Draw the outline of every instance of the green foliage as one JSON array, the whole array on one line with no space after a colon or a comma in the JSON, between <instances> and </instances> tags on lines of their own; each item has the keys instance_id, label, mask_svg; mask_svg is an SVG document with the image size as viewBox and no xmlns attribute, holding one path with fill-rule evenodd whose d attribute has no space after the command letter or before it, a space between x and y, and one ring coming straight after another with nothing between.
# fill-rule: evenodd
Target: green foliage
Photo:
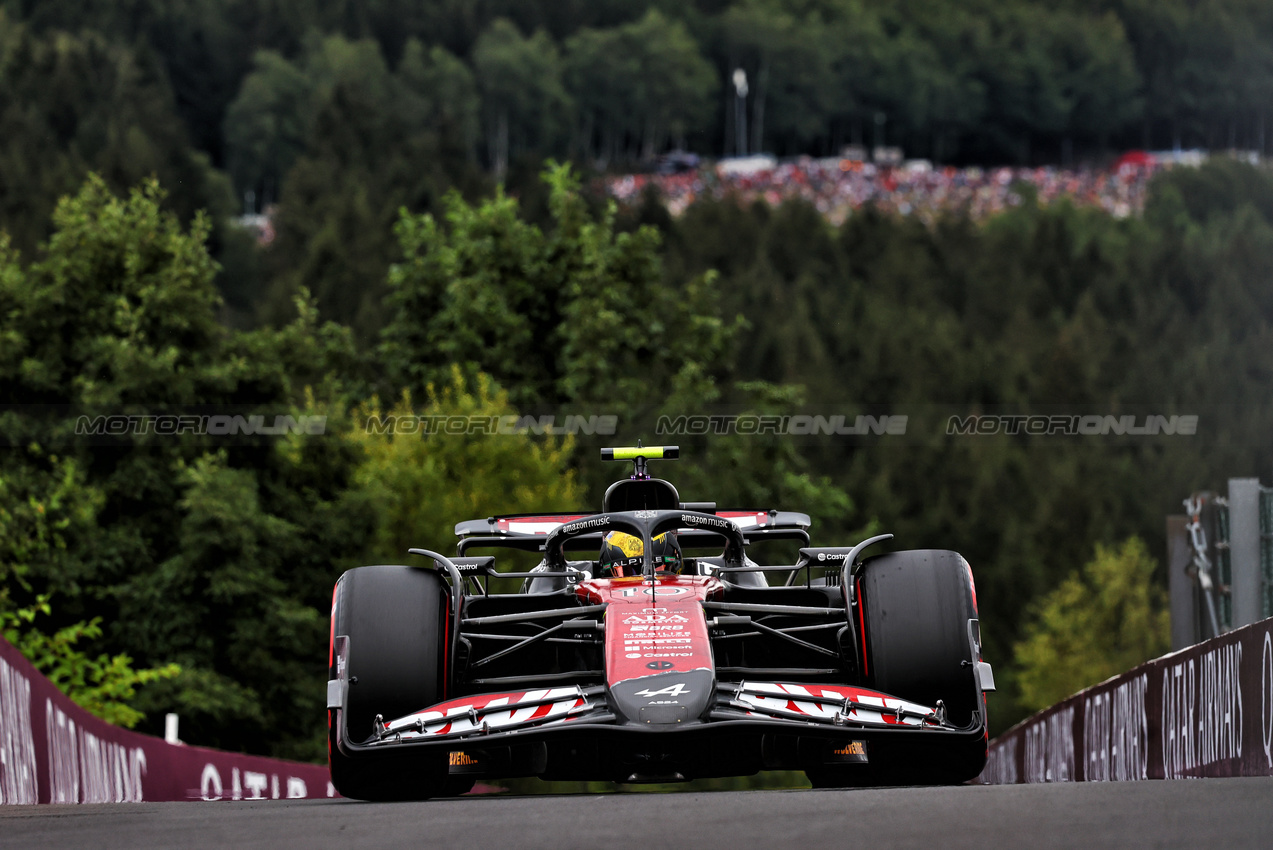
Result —
<instances>
[{"instance_id":1,"label":"green foliage","mask_svg":"<svg viewBox=\"0 0 1273 850\"><path fill-rule=\"evenodd\" d=\"M24 452L14 451L14 455L24 455L25 463L10 463L0 474L0 612L10 611L62 587L73 589L80 552L76 551L93 529L102 501L100 492L85 486L83 473L72 459L49 456L37 445L31 444ZM41 588L36 588L32 581L40 582Z\"/></svg>"},{"instance_id":2,"label":"green foliage","mask_svg":"<svg viewBox=\"0 0 1273 850\"><path fill-rule=\"evenodd\" d=\"M808 204L697 203L680 219L649 215L664 232L621 226L613 211L589 207L571 171L550 167L543 215L532 192L485 195L481 165L495 170L569 149L605 165L659 152L672 143L720 154L734 120L720 85L740 65L750 77L749 149L834 154L845 141L902 143L910 154L988 162L1100 157L1112 146L1257 145L1262 106L1273 92L1269 10L1240 0L1041 4L752 0L704 5L561 3L244 2L8 2L0 22L0 229L0 420L9 450L0 459L4 593L11 611L56 592L48 634L100 617L107 656L127 653L145 667L179 662L183 673L142 689L133 708L181 711L200 742L319 758L326 594L340 569L445 533L384 494L428 485L409 465L443 474L436 441L366 441L344 412L375 393L436 409L513 410L570 403L621 416L620 442L648 436L654 416L699 410L915 413L905 442L727 438L686 442L687 462L668 471L687 497L809 510L820 538L892 530L899 545L956 547L975 565L991 661L1022 639L1020 613L1090 556L1091 546L1138 534L1152 544L1181 493L1268 466L1273 183L1262 169L1223 163L1159 177L1143 220L1115 220L1096 210L1026 203L982 227L955 216L931 226L866 210L833 229ZM1138 404L1205 416L1206 441L948 440L922 414L941 405L1046 412L1052 403L1117 414ZM37 415L33 403L125 412L180 411L192 406L328 416L328 435L233 440L129 434L105 446L73 435L74 415ZM260 306L274 326L237 334L221 326L215 256L228 256L226 183L208 165L227 166L238 188L278 202L275 243L257 253L238 239L234 290L240 317ZM514 463L506 445L458 444L458 463ZM566 502L611 472L580 460ZM565 450L538 445L543 499ZM449 517L499 506L429 501ZM277 732L299 715L315 724Z\"/></svg>"},{"instance_id":3,"label":"green foliage","mask_svg":"<svg viewBox=\"0 0 1273 850\"><path fill-rule=\"evenodd\" d=\"M545 31L537 30L531 37L523 37L511 21L501 18L495 20L474 45L472 58L476 80L482 97L483 117L489 162L496 177L504 177L511 156L527 149L549 150L562 128L559 121L570 100L561 83L561 61L558 48Z\"/></svg>"},{"instance_id":4,"label":"green foliage","mask_svg":"<svg viewBox=\"0 0 1273 850\"><path fill-rule=\"evenodd\" d=\"M864 65L847 57L837 46L850 23L828 28L819 12L809 12L799 19L781 4L752 1L728 6L720 16L725 51L733 64L745 71L751 91L751 103L748 150L754 152L771 149L765 144L768 139L797 139L815 137L823 131L820 125L835 111L838 86L826 84L836 76L835 62L838 58L854 67L847 73L856 79L861 73ZM852 110L853 103L844 103Z\"/></svg>"},{"instance_id":5,"label":"green foliage","mask_svg":"<svg viewBox=\"0 0 1273 850\"><path fill-rule=\"evenodd\" d=\"M8 611L0 610L0 625L4 638L12 644L57 687L79 706L107 722L127 728L135 727L145 715L128 704L136 695L137 687L177 676L182 671L172 663L160 668L133 669L131 657L125 654L91 656L76 645L83 639L94 641L102 637L101 617L61 628L51 635L40 631L32 625L37 615L52 613L46 597L41 596L34 607Z\"/></svg>"},{"instance_id":6,"label":"green foliage","mask_svg":"<svg viewBox=\"0 0 1273 850\"><path fill-rule=\"evenodd\" d=\"M933 226L865 211L832 230L804 203L744 209L731 202L698 202L669 228L666 267L680 275L717 267L728 311L743 313L750 325L734 358L739 377L804 385L804 396L776 397L766 406L738 398L739 411L910 414L907 435L854 444L829 438L785 441L796 456L795 472L812 471L851 497L856 510L821 516L813 533L852 534L869 522L895 536L896 546L955 548L969 559L977 577L988 659L1004 663L1021 637L1022 611L1091 555L1091 546L1138 535L1161 557L1161 516L1178 509L1178 494L1213 486L1238 469L1260 470L1272 461L1259 423L1269 415L1261 378L1273 371L1267 344L1273 307L1263 283L1273 271L1273 227L1264 200L1273 182L1262 170L1220 162L1198 170L1172 170L1155 184L1146 218L1122 220L1066 204L1043 208L1028 204L980 226L953 216ZM1197 413L1210 423L1207 439L961 438L946 436L946 417L953 413ZM763 470L765 438L712 438L686 452L710 457L709 469L732 469L716 461L734 441L761 456L737 463ZM749 488L761 508L777 502L761 489L782 478L721 472L716 487ZM990 713L998 729L1020 718L1020 708L1008 703L1011 675ZM690 499L712 491L683 482L679 467L675 479ZM813 510L816 503L795 504L792 491L782 494L784 506Z\"/></svg>"},{"instance_id":7,"label":"green foliage","mask_svg":"<svg viewBox=\"0 0 1273 850\"><path fill-rule=\"evenodd\" d=\"M276 52L262 51L255 57L253 71L245 77L238 96L228 107L225 132L228 151L228 169L237 186L259 192L263 205L275 201L284 176L303 151L312 132L313 114L316 110L318 81L314 69L297 67Z\"/></svg>"},{"instance_id":8,"label":"green foliage","mask_svg":"<svg viewBox=\"0 0 1273 850\"><path fill-rule=\"evenodd\" d=\"M376 398L354 409L348 439L362 450L362 459L355 477L356 485L374 509L376 529L367 556L379 562L400 562L412 546L446 550L456 522L489 515L577 509L583 499L575 475L567 469L573 445L569 438L536 438L514 434L426 435L399 425L395 432L382 431L372 423L414 421L416 417L459 416L491 418L516 415L507 394L481 373L468 382L456 367L449 383L438 389L428 384L424 406L416 408L407 392L392 409L382 410Z\"/></svg>"},{"instance_id":9,"label":"green foliage","mask_svg":"<svg viewBox=\"0 0 1273 850\"><path fill-rule=\"evenodd\" d=\"M501 193L476 207L451 194L445 226L431 215L403 216L396 228L406 260L389 271L391 317L378 353L391 383L420 393L429 382L446 382L453 364L459 364L470 377L483 370L508 387L514 404L595 402L615 414L654 409L669 399L709 399L715 394L712 379L738 326L721 317L713 275L698 275L678 290L665 284L657 253L658 235L651 229L615 234L613 208L592 221L568 166L550 166L544 176L551 189L550 207L554 229L548 234L519 218L516 202Z\"/></svg>"},{"instance_id":10,"label":"green foliage","mask_svg":"<svg viewBox=\"0 0 1273 850\"><path fill-rule=\"evenodd\" d=\"M660 149L667 138L676 140L682 148L687 134L703 127L718 85L711 68L700 54L700 50L683 25L667 19L656 10L650 9L643 18L622 29L629 51L634 52L641 69L639 95L635 100L635 119L642 122L643 154L647 159Z\"/></svg>"},{"instance_id":11,"label":"green foliage","mask_svg":"<svg viewBox=\"0 0 1273 850\"><path fill-rule=\"evenodd\" d=\"M1155 564L1142 540L1132 537L1116 547L1098 544L1094 558L1034 604L1021 641L1014 646L1014 665L1019 671L1016 677L1022 707L1032 711L1045 708L1085 688L1166 652L1169 644L1169 619L1164 590L1154 581Z\"/></svg>"},{"instance_id":12,"label":"green foliage","mask_svg":"<svg viewBox=\"0 0 1273 850\"><path fill-rule=\"evenodd\" d=\"M62 574L64 583L74 575L75 548L93 528L101 502L100 494L86 485L74 460L46 456L36 445L25 452L32 461L43 461L34 468L18 466L13 473L0 473L0 633L74 702L108 722L131 728L145 716L130 705L137 687L177 675L176 665L136 670L127 654L92 656L76 645L82 640L97 642L102 636L100 617L59 627L35 622L42 615L51 615L51 591L38 592L32 582L51 574ZM39 582L48 588L53 582Z\"/></svg>"},{"instance_id":13,"label":"green foliage","mask_svg":"<svg viewBox=\"0 0 1273 850\"><path fill-rule=\"evenodd\" d=\"M313 293L323 318L340 318L364 341L372 339L382 325L383 279L394 250L391 229L398 208L432 209L448 186L469 184L476 117L472 104L475 83L457 59L438 47L426 55L418 42L410 42L398 73L391 73L374 42L313 35L306 41L305 54L294 63L268 51L261 54L240 98L232 104L227 126L231 165L241 189L255 191L264 203L280 202L273 223L278 236L266 255L274 279L267 295L259 300L264 317L280 325L292 318L294 299L302 289Z\"/></svg>"},{"instance_id":14,"label":"green foliage","mask_svg":"<svg viewBox=\"0 0 1273 850\"><path fill-rule=\"evenodd\" d=\"M102 404L188 399L198 393L199 374L208 367L205 351L223 335L215 314L219 301L212 283L216 268L204 245L210 228L206 218L198 214L187 231L174 214L160 211L163 194L153 179L132 190L126 200L115 196L100 177L92 174L78 195L62 199L52 217L55 229L42 257L23 274L13 271L11 297L21 312L20 321L10 323L13 352L0 373L8 397L27 402Z\"/></svg>"},{"instance_id":15,"label":"green foliage","mask_svg":"<svg viewBox=\"0 0 1273 850\"><path fill-rule=\"evenodd\" d=\"M711 99L717 87L714 71L701 54L700 49L681 22L669 20L653 8L640 19L612 29L580 29L565 42L565 76L581 116L577 138L583 150L604 164L619 159L648 158L663 148L669 138L682 148L687 134L705 128L711 109Z\"/></svg>"},{"instance_id":16,"label":"green foliage","mask_svg":"<svg viewBox=\"0 0 1273 850\"><path fill-rule=\"evenodd\" d=\"M348 83L349 61L429 84L413 94L445 104L432 128L450 145L472 154L481 114L485 165L500 178L521 153L540 158L578 152L604 165L649 157L672 143L712 155L733 152L735 133L727 81L736 67L749 74L748 148L788 154L836 154L843 143L900 143L910 153L942 160L1053 161L1071 154L1099 160L1120 147L1263 146L1263 106L1273 89L1272 14L1247 0L1191 4L1183 0L1045 3L1034 0L966 3L745 0L683 5L654 2L495 3L314 0L192 0L178 4L144 0L122 4L13 0L0 21L0 53L13 59L0 76L0 117L12 151L42 149L41 168L5 172L11 230L42 226L57 194L72 190L89 167L103 173L117 190L156 170L185 216L209 202L226 214L225 185L210 176L207 164L228 168L240 193L251 189L258 203L279 201L288 171L323 133L316 121L335 79ZM421 162L408 145L380 148L387 159ZM415 74L421 56L428 56L440 77ZM19 208L33 189L37 207L24 221ZM37 242L25 231L14 236L25 252ZM405 116L415 110L408 98L391 99ZM383 109L360 90L370 113Z\"/></svg>"},{"instance_id":17,"label":"green foliage","mask_svg":"<svg viewBox=\"0 0 1273 850\"><path fill-rule=\"evenodd\" d=\"M0 364L0 396L11 405L0 421L10 445L25 446L37 439L60 449L56 458L33 448L5 453L0 468L18 496L8 511L21 519L28 493L62 493L59 515L72 521L53 527L66 543L64 556L54 547L26 561L27 594L59 592L58 627L99 617L109 655L127 654L142 667L179 663L180 675L148 685L131 704L144 713L181 712L192 741L318 759L323 749L320 722L279 732L294 716L322 717L320 688L294 685L324 675L326 619L331 582L367 538L366 508L347 499L356 453L338 439L243 437L239 441L135 431L107 441L74 433L78 414L261 412L265 415L300 414L327 401L304 398L307 384L333 396L342 391L330 370L349 371L349 332L318 324L314 306L302 301L300 318L282 329L232 335L217 323L216 268L204 244L208 224L199 216L188 229L160 207L160 192L148 183L121 200L96 177L60 205L44 258L24 268L11 253L0 256L0 297L5 305ZM44 410L29 404L64 405Z\"/></svg>"},{"instance_id":18,"label":"green foliage","mask_svg":"<svg viewBox=\"0 0 1273 850\"><path fill-rule=\"evenodd\" d=\"M1250 205L1267 221L1273 221L1273 181L1268 180L1267 173L1254 166L1233 160L1219 159L1204 168L1189 168L1175 169L1158 176L1146 217L1167 224L1166 217L1160 210L1167 197L1178 198L1188 218L1200 223L1230 217L1239 207Z\"/></svg>"},{"instance_id":19,"label":"green foliage","mask_svg":"<svg viewBox=\"0 0 1273 850\"><path fill-rule=\"evenodd\" d=\"M848 540L855 542L879 532L875 518L861 515L852 496L828 469L812 460L809 448L788 436L731 434L706 437L679 437L683 455L689 462L666 471L685 499L717 501L720 507L796 510L810 514L815 544L835 545ZM802 387L743 381L731 389L729 409L743 416L777 416L804 408L806 397ZM673 416L677 411L691 414L702 409L688 404L679 409L667 407ZM784 550L791 564L795 562L794 550Z\"/></svg>"},{"instance_id":20,"label":"green foliage","mask_svg":"<svg viewBox=\"0 0 1273 850\"><path fill-rule=\"evenodd\" d=\"M172 198L172 206L188 221L199 208L225 214L229 200L225 181L210 168L207 157L190 148L187 133L172 105L172 95L161 71L148 56L90 31L77 36L57 31L38 35L0 13L0 106L0 227L25 254L32 254L46 235L50 215L59 196L75 191L89 170L97 171L114 190L122 190L149 176L159 176L166 185L183 187L180 195Z\"/></svg>"},{"instance_id":21,"label":"green foliage","mask_svg":"<svg viewBox=\"0 0 1273 850\"><path fill-rule=\"evenodd\" d=\"M295 505L271 503L268 485L257 470L231 468L226 454L205 455L177 471L182 495L177 507L180 526L171 555L146 576L128 582L124 613L137 619L123 629L131 644L156 652L161 650L187 668L205 671L201 676L177 679L166 696L190 700L176 707L202 739L224 740L226 723L243 724L231 740L253 740L253 745L316 759L322 751L311 724L296 725L293 718L321 714L321 696L292 684L314 678L321 666L327 631L326 608L320 602L332 568L318 569L300 559L317 557L303 535L313 527L285 508L332 513L317 492ZM245 696L246 717L230 711ZM162 620L144 611L165 611Z\"/></svg>"},{"instance_id":22,"label":"green foliage","mask_svg":"<svg viewBox=\"0 0 1273 850\"><path fill-rule=\"evenodd\" d=\"M415 120L419 126L440 126L443 138L451 138L468 155L474 155L480 131L479 99L473 73L460 59L441 46L425 47L419 40L413 39L407 42L399 70L399 75L405 87L417 100L414 104L408 99L407 104L420 111Z\"/></svg>"}]
</instances>

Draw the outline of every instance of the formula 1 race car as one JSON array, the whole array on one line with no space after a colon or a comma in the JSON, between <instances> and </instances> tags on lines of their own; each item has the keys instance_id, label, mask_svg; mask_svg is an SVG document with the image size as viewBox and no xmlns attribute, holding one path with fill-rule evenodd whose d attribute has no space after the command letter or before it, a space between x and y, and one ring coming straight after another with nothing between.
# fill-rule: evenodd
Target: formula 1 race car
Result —
<instances>
[{"instance_id":1,"label":"formula 1 race car","mask_svg":"<svg viewBox=\"0 0 1273 850\"><path fill-rule=\"evenodd\" d=\"M649 476L648 459L677 457L677 447L602 449L603 458L634 462L633 475L608 487L600 513L498 516L459 523L457 555L412 548L420 566L365 566L345 572L334 589L327 705L332 783L343 796L368 800L419 799L465 793L476 781L516 777L641 783L753 774L761 770L803 770L815 787L960 783L979 775L988 756L984 692L994 688L990 666L982 660L975 589L969 565L957 552L939 550L898 551L863 558L864 550L892 538L882 534L849 547L810 547L808 515L784 511L717 510L713 502L682 502L672 483ZM777 540L799 549L795 563L761 566L747 553ZM516 550L534 566L524 572L498 570L489 549Z\"/></svg>"}]
</instances>

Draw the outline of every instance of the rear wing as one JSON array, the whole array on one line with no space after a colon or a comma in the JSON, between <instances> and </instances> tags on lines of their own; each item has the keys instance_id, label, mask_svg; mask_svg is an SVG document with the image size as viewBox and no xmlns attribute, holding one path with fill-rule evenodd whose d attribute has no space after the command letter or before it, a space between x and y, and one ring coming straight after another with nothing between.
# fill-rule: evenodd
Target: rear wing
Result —
<instances>
[{"instance_id":1,"label":"rear wing","mask_svg":"<svg viewBox=\"0 0 1273 850\"><path fill-rule=\"evenodd\" d=\"M521 514L497 516L459 522L455 527L455 533L461 538L475 536L524 537L546 537L555 527L595 514L573 513L554 513L550 514ZM785 511L716 510L714 505L703 503L681 503L682 510L712 513L730 520L741 529L749 541L754 533L758 538L771 537L766 532L785 530L807 530L811 524L809 516L805 513Z\"/></svg>"},{"instance_id":2,"label":"rear wing","mask_svg":"<svg viewBox=\"0 0 1273 850\"><path fill-rule=\"evenodd\" d=\"M510 548L534 552L543 551L549 533L561 525L596 514L559 513L555 514L527 514L489 517L483 520L473 520L457 523L455 530L460 539L456 550L462 556L469 550L489 547ZM681 503L684 510L711 513L730 520L740 529L747 543L771 540L794 540L806 547L810 545L809 528L812 522L806 513L779 511L716 510L710 503ZM712 547L718 545L723 535L708 530L687 527L676 532L683 548ZM566 547L572 551L595 550L600 544L600 533L574 537Z\"/></svg>"}]
</instances>

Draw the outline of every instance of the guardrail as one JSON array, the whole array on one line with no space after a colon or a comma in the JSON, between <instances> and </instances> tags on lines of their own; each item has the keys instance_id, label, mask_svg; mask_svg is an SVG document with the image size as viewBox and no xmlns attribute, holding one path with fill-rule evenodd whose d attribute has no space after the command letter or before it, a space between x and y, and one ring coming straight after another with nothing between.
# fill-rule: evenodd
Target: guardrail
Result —
<instances>
[{"instance_id":1,"label":"guardrail","mask_svg":"<svg viewBox=\"0 0 1273 850\"><path fill-rule=\"evenodd\" d=\"M287 799L337 796L325 765L304 764L171 743L110 725L75 705L40 673L10 644L0 638L0 804L141 802L148 801Z\"/></svg>"},{"instance_id":2,"label":"guardrail","mask_svg":"<svg viewBox=\"0 0 1273 850\"><path fill-rule=\"evenodd\" d=\"M1267 619L1151 661L1083 691L1027 719L990 743L989 762L978 781L984 784L1161 779L1273 775L1273 619Z\"/></svg>"}]
</instances>

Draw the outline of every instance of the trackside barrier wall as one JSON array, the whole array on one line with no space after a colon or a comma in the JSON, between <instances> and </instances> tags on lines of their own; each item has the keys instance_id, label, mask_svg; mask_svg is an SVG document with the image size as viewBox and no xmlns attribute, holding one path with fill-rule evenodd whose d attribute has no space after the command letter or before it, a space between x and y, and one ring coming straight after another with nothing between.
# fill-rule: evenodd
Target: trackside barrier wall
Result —
<instances>
[{"instance_id":1,"label":"trackside barrier wall","mask_svg":"<svg viewBox=\"0 0 1273 850\"><path fill-rule=\"evenodd\" d=\"M1027 719L990 743L989 761L978 781L985 784L1163 779L1273 775L1273 619L1267 619L1154 660L1079 693Z\"/></svg>"},{"instance_id":2,"label":"trackside barrier wall","mask_svg":"<svg viewBox=\"0 0 1273 850\"><path fill-rule=\"evenodd\" d=\"M234 800L335 797L326 766L297 763L175 744L110 725L75 705L43 676L12 645L0 638L0 804L139 802L197 800Z\"/></svg>"}]
</instances>

